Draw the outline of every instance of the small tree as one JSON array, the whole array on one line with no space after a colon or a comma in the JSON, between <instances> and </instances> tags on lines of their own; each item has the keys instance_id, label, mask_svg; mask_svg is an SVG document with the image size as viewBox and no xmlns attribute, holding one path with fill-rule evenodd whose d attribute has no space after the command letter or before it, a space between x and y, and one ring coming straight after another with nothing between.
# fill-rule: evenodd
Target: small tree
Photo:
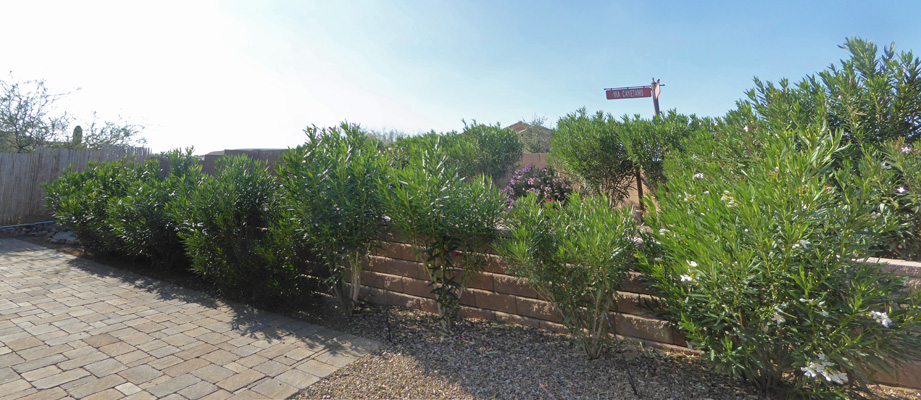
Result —
<instances>
[{"instance_id":1,"label":"small tree","mask_svg":"<svg viewBox=\"0 0 921 400\"><path fill-rule=\"evenodd\" d=\"M546 153L550 152L550 146L554 131L545 126L547 117L539 117L535 115L524 130L519 133L519 137L523 147L523 151L527 153Z\"/></svg>"},{"instance_id":2,"label":"small tree","mask_svg":"<svg viewBox=\"0 0 921 400\"><path fill-rule=\"evenodd\" d=\"M71 117L65 112L58 111L55 107L55 102L67 94L51 92L45 85L44 80L33 80L21 82L14 82L11 76L10 82L0 81L0 152L28 153L40 146L62 138L71 121Z\"/></svg>"},{"instance_id":3,"label":"small tree","mask_svg":"<svg viewBox=\"0 0 921 400\"><path fill-rule=\"evenodd\" d=\"M144 126L126 122L120 119L116 122L98 120L95 111L88 125L74 127L72 136L68 135L68 129L74 118L65 111L59 111L56 106L57 102L69 93L52 93L47 87L44 80L35 80L16 82L11 76L9 83L0 79L0 152L29 153L42 146L48 146L72 148L98 148L104 145L133 146L146 144L146 140L140 136Z\"/></svg>"},{"instance_id":4,"label":"small tree","mask_svg":"<svg viewBox=\"0 0 921 400\"><path fill-rule=\"evenodd\" d=\"M120 118L117 122L109 121L102 121L98 120L96 112L93 112L93 118L85 128L81 128L81 139L79 144L76 140L70 141L76 146L88 148L99 148L103 146L142 146L147 143L146 139L140 136L145 126L128 122Z\"/></svg>"}]
</instances>

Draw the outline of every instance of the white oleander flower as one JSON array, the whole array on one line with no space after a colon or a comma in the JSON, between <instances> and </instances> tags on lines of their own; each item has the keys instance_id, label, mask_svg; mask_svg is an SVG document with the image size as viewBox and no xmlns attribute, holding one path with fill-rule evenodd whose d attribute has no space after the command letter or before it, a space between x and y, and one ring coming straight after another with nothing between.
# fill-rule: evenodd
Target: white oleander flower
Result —
<instances>
[{"instance_id":1,"label":"white oleander flower","mask_svg":"<svg viewBox=\"0 0 921 400\"><path fill-rule=\"evenodd\" d=\"M698 179L702 179L704 178L704 174L702 173L697 173L693 175L693 178Z\"/></svg>"},{"instance_id":2,"label":"white oleander flower","mask_svg":"<svg viewBox=\"0 0 921 400\"><path fill-rule=\"evenodd\" d=\"M698 265L699 264L694 261L688 260L687 261L691 268L696 268Z\"/></svg>"},{"instance_id":3,"label":"white oleander flower","mask_svg":"<svg viewBox=\"0 0 921 400\"><path fill-rule=\"evenodd\" d=\"M892 321L887 314L884 312L870 311L869 316L882 325L888 329Z\"/></svg>"},{"instance_id":4,"label":"white oleander flower","mask_svg":"<svg viewBox=\"0 0 921 400\"><path fill-rule=\"evenodd\" d=\"M828 381L842 385L848 382L848 377L844 372L838 371L831 369L827 369L823 375Z\"/></svg>"},{"instance_id":5,"label":"white oleander flower","mask_svg":"<svg viewBox=\"0 0 921 400\"><path fill-rule=\"evenodd\" d=\"M904 194L907 190L903 187L898 187L897 189L896 187L896 192L900 194Z\"/></svg>"},{"instance_id":6,"label":"white oleander flower","mask_svg":"<svg viewBox=\"0 0 921 400\"><path fill-rule=\"evenodd\" d=\"M808 365L804 367L800 367L806 377L814 378L823 373L827 365L826 358L824 354L820 353L818 355L818 361L810 361Z\"/></svg>"},{"instance_id":7,"label":"white oleander flower","mask_svg":"<svg viewBox=\"0 0 921 400\"><path fill-rule=\"evenodd\" d=\"M775 323L779 324L783 324L786 320L780 312L775 307L775 311L771 318Z\"/></svg>"},{"instance_id":8,"label":"white oleander flower","mask_svg":"<svg viewBox=\"0 0 921 400\"><path fill-rule=\"evenodd\" d=\"M827 381L843 385L848 382L848 378L846 374L833 368L834 364L827 360L826 355L819 353L816 361L810 361L806 367L800 367L806 377L814 378L821 374Z\"/></svg>"},{"instance_id":9,"label":"white oleander flower","mask_svg":"<svg viewBox=\"0 0 921 400\"><path fill-rule=\"evenodd\" d=\"M694 278L688 275L680 275L680 281L683 282L693 282L694 280Z\"/></svg>"}]
</instances>

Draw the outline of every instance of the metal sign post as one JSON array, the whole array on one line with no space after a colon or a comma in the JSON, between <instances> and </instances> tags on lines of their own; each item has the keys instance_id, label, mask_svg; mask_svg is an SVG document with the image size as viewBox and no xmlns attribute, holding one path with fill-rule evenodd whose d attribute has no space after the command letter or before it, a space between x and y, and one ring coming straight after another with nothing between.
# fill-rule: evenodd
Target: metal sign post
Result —
<instances>
[{"instance_id":1,"label":"metal sign post","mask_svg":"<svg viewBox=\"0 0 921 400\"><path fill-rule=\"evenodd\" d=\"M606 98L610 100L634 98L639 98L652 97L656 117L660 116L660 110L658 100L662 85L659 80L652 78L652 83L648 86L627 87L615 88L605 88ZM642 200L643 194L642 180L640 168L636 166L635 171L636 182L638 194L640 211L645 211Z\"/></svg>"}]
</instances>

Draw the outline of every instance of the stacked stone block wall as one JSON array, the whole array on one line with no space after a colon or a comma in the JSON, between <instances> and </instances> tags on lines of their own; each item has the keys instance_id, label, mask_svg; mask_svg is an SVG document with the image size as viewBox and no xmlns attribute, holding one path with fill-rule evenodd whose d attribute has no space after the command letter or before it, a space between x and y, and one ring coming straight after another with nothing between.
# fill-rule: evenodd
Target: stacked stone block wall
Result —
<instances>
[{"instance_id":1,"label":"stacked stone block wall","mask_svg":"<svg viewBox=\"0 0 921 400\"><path fill-rule=\"evenodd\" d=\"M487 255L480 272L473 273L461 298L460 316L534 327L554 332L566 332L560 314L525 281L509 274L504 263L495 255ZM417 258L412 246L392 236L373 253L361 276L365 292L373 303L403 306L435 313L437 308L429 283L429 277L423 265ZM617 309L611 311L619 337L642 342L647 346L690 353L683 335L651 311L650 305L656 298L639 273L630 273L621 288ZM883 384L921 389L921 362L909 362L900 366L891 374L876 374L875 380ZM871 259L867 261L886 264L881 268L909 278L909 286L916 291L921 285L921 263L882 259Z\"/></svg>"}]
</instances>

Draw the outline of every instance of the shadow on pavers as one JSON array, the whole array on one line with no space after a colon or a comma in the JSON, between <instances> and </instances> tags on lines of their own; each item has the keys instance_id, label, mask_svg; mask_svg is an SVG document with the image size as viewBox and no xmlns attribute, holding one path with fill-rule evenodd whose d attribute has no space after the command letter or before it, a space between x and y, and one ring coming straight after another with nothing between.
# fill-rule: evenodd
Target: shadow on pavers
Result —
<instances>
[{"instance_id":1,"label":"shadow on pavers","mask_svg":"<svg viewBox=\"0 0 921 400\"><path fill-rule=\"evenodd\" d=\"M277 341L295 339L312 350L320 350L332 357L343 355L357 356L378 349L378 342L339 332L325 327L260 309L247 305L215 298L207 294L133 272L108 266L96 261L66 254L32 243L14 239L0 239L0 261L6 256L20 256L27 257L33 262L43 259L67 259L65 265L99 277L113 278L130 285L134 288L155 294L158 300L167 301L177 301L188 304L192 304L210 309L225 309L232 319L227 322L233 331L241 335L273 343Z\"/></svg>"}]
</instances>

